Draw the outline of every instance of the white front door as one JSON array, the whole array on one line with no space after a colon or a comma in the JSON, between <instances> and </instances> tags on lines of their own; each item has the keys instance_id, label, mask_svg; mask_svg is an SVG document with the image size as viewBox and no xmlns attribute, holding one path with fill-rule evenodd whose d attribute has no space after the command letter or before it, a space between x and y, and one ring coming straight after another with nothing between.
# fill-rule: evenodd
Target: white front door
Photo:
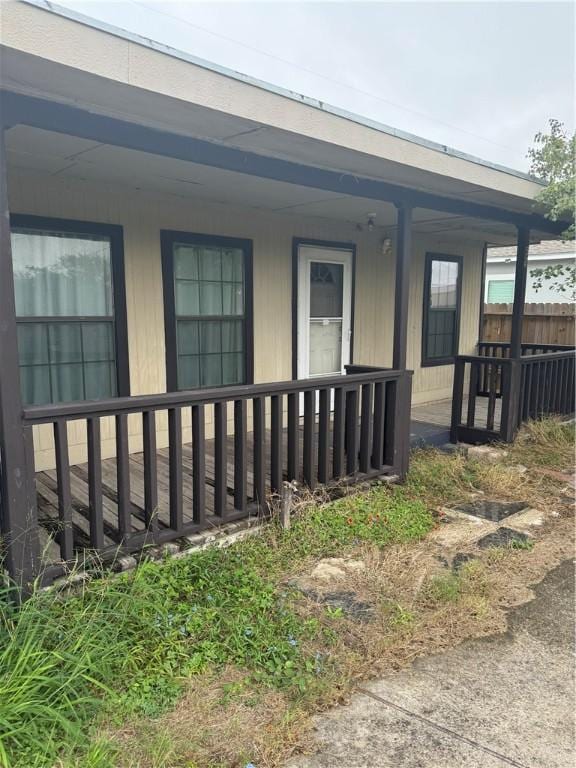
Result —
<instances>
[{"instance_id":1,"label":"white front door","mask_svg":"<svg viewBox=\"0 0 576 768\"><path fill-rule=\"evenodd\" d=\"M306 378L345 374L344 366L350 362L350 347L352 331L352 277L353 255L352 249L324 247L301 244L298 250L298 378Z\"/></svg>"}]
</instances>

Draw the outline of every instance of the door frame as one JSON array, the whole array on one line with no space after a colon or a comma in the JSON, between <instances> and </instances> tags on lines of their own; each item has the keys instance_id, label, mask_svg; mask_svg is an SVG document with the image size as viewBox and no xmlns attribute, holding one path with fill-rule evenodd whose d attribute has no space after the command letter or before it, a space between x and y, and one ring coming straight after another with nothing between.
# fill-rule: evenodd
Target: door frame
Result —
<instances>
[{"instance_id":1,"label":"door frame","mask_svg":"<svg viewBox=\"0 0 576 768\"><path fill-rule=\"evenodd\" d=\"M307 246L347 251L351 253L351 291L350 324L351 329L350 344L350 365L354 359L355 305L356 265L356 244L352 242L332 241L294 237L292 243L292 379L296 380L298 376L298 359L299 355L298 336L298 330L299 320L298 316L299 300L299 254L300 246Z\"/></svg>"}]
</instances>

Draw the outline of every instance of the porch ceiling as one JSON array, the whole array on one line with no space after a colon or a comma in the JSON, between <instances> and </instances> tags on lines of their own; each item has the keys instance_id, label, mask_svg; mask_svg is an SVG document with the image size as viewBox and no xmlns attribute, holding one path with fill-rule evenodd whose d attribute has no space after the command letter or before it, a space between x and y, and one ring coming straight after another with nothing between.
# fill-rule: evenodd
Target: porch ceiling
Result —
<instances>
[{"instance_id":1,"label":"porch ceiling","mask_svg":"<svg viewBox=\"0 0 576 768\"><path fill-rule=\"evenodd\" d=\"M365 225L369 213L376 213L376 225L384 235L392 234L396 223L396 210L392 204L367 198L347 196L324 190L254 176L102 143L18 124L6 132L9 173L39 174L66 179L72 178L123 186L130 189L154 192L184 198L205 200L283 214L304 216ZM414 228L417 233L503 245L516 243L516 228L512 225L420 209L414 211Z\"/></svg>"}]
</instances>

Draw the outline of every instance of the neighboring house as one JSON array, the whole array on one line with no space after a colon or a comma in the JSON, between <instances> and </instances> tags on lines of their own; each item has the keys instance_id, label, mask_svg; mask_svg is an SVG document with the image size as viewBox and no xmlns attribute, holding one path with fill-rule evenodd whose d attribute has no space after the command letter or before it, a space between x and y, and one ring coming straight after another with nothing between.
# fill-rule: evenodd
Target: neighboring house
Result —
<instances>
[{"instance_id":1,"label":"neighboring house","mask_svg":"<svg viewBox=\"0 0 576 768\"><path fill-rule=\"evenodd\" d=\"M514 280L516 256L516 249L512 247L488 248L486 268L485 297L486 303L512 303L514 294ZM557 240L530 245L528 265L530 270L556 265L573 266L576 258L576 250L574 242L565 242ZM535 280L529 273L526 286L526 303L572 303L570 292L563 292L552 287L556 283L563 284L563 278L555 278L551 280L542 280L542 288L536 289Z\"/></svg>"},{"instance_id":2,"label":"neighboring house","mask_svg":"<svg viewBox=\"0 0 576 768\"><path fill-rule=\"evenodd\" d=\"M2 235L0 254L0 493L6 561L10 574L26 583L46 563L46 582L65 570L67 562L89 547L105 557L182 537L267 509L269 494L281 494L285 479L313 485L406 474L411 436L410 405L433 402L432 413L455 392L451 438L480 441L512 437L521 418L545 410L541 400L520 401L520 381L530 381L533 361L520 360L521 305L514 316L512 343L496 361L477 356L485 241L526 250L529 241L558 236L566 223L552 223L533 207L540 185L534 179L239 74L38 0L1 3L1 74L0 195ZM539 389L551 410L571 408L570 355L550 356L559 376ZM470 397L464 418L462 403L468 381Z\"/></svg>"}]
</instances>

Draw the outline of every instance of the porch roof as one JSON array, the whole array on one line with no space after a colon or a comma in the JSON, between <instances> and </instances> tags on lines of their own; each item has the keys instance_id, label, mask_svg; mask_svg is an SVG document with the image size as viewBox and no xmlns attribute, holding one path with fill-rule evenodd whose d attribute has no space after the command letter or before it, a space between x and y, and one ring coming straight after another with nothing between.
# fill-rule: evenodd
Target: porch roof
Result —
<instances>
[{"instance_id":1,"label":"porch roof","mask_svg":"<svg viewBox=\"0 0 576 768\"><path fill-rule=\"evenodd\" d=\"M90 133L77 140L89 142L76 151L60 148L61 160L67 161L52 172L86 178L95 167L123 170L123 178L133 178L134 165L156 169L155 181L170 179L173 193L221 200L225 190L227 200L257 207L366 223L368 213L376 212L378 226L394 227L393 190L417 192L415 223L422 232L448 234L499 244L516 242L515 215L534 217L534 198L541 183L525 174L480 160L236 73L41 0L2 4L2 87L7 91L86 111L94 120L104 116L180 138L196 139L196 155L145 152L150 143L117 146L103 134ZM42 170L42 160L58 142L46 130L66 132L49 122L32 123L33 128L17 125L8 132L11 165ZM342 187L319 182L328 178L316 172L311 180L299 185L300 176L270 172L267 178L248 167L264 157L291 168L320 170L344 176ZM236 154L235 163L225 166L204 159L202 148ZM548 236L553 228L540 217L531 224L534 239ZM461 202L460 209L432 205L436 198ZM504 210L510 217L482 217L483 210ZM73 113L60 112L66 120Z\"/></svg>"}]
</instances>

